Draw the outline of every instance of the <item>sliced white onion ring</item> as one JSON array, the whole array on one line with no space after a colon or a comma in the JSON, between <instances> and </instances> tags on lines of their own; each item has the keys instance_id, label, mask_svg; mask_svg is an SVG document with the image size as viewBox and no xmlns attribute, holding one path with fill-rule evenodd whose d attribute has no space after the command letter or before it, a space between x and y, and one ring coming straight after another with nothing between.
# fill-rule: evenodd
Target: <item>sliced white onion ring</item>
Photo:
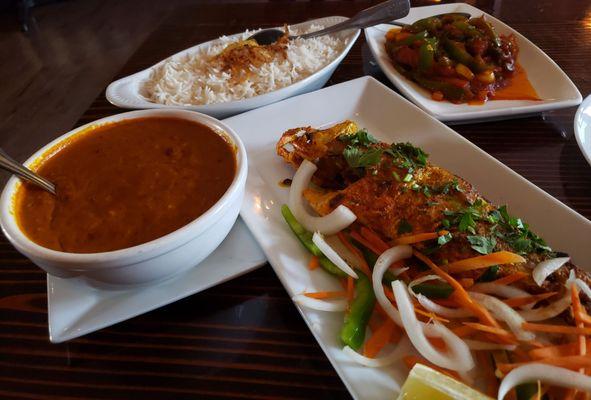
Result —
<instances>
[{"instance_id":1,"label":"sliced white onion ring","mask_svg":"<svg viewBox=\"0 0 591 400\"><path fill-rule=\"evenodd\" d=\"M340 256L324 239L320 233L316 232L313 235L312 241L325 256L334 264L340 269L348 275L358 280L358 275Z\"/></svg>"},{"instance_id":2,"label":"sliced white onion ring","mask_svg":"<svg viewBox=\"0 0 591 400\"><path fill-rule=\"evenodd\" d=\"M478 283L470 287L470 291L489 294L493 294L500 297L507 298L513 298L530 296L530 293L518 288L511 286L505 285L501 285L490 282L483 283Z\"/></svg>"},{"instance_id":3,"label":"sliced white onion ring","mask_svg":"<svg viewBox=\"0 0 591 400\"><path fill-rule=\"evenodd\" d=\"M308 212L304 203L303 192L308 186L313 175L317 169L316 165L307 160L304 160L294 175L292 183L290 188L288 205L293 214L296 218L308 231L326 234L334 234L342 230L355 221L356 217L352 211L343 205L340 205L328 215L321 217L312 215Z\"/></svg>"},{"instance_id":4,"label":"sliced white onion ring","mask_svg":"<svg viewBox=\"0 0 591 400\"><path fill-rule=\"evenodd\" d=\"M468 346L471 350L501 350L512 351L516 349L517 345L508 345L489 342L484 342L475 340L465 339L463 340Z\"/></svg>"},{"instance_id":5,"label":"sliced white onion ring","mask_svg":"<svg viewBox=\"0 0 591 400\"><path fill-rule=\"evenodd\" d=\"M591 392L591 377L567 369L540 363L531 363L514 369L505 376L501 383L498 393L498 400L503 400L507 393L520 384L539 380L557 386L573 388L584 391Z\"/></svg>"},{"instance_id":6,"label":"sliced white onion ring","mask_svg":"<svg viewBox=\"0 0 591 400\"><path fill-rule=\"evenodd\" d=\"M506 322L510 329L516 336L519 340L528 341L535 339L535 333L524 330L521 325L526 321L518 312L500 300L492 296L475 292L470 292L469 295L479 303L483 305L487 309L497 318Z\"/></svg>"},{"instance_id":7,"label":"sliced white onion ring","mask_svg":"<svg viewBox=\"0 0 591 400\"><path fill-rule=\"evenodd\" d=\"M340 300L342 299L326 301L328 300L315 299L301 294L292 297L292 300L305 307L308 308L321 311L334 312L342 312L346 310L347 306L346 300Z\"/></svg>"},{"instance_id":8,"label":"sliced white onion ring","mask_svg":"<svg viewBox=\"0 0 591 400\"><path fill-rule=\"evenodd\" d=\"M441 367L458 371L466 371L471 370L474 366L474 362L468 346L458 337L442 325L438 324L431 325L427 324L423 324L417 319L411 299L406 286L402 281L392 281L392 287L393 291L404 328L411 342L421 355L431 362ZM429 341L426 336L425 327L431 326L430 330L440 335L444 340L450 352L443 353L436 349Z\"/></svg>"},{"instance_id":9,"label":"sliced white onion ring","mask_svg":"<svg viewBox=\"0 0 591 400\"><path fill-rule=\"evenodd\" d=\"M421 294L416 294L410 289L411 294L412 294L416 297L418 302L426 309L436 314L446 318L463 318L473 316L472 312L466 309L458 308L449 308L438 304L434 302L427 297Z\"/></svg>"},{"instance_id":10,"label":"sliced white onion ring","mask_svg":"<svg viewBox=\"0 0 591 400\"><path fill-rule=\"evenodd\" d=\"M557 316L566 310L570 306L572 301L571 296L569 291L566 291L565 295L560 299L546 307L542 307L534 309L528 310L519 311L519 313L525 320L530 322L541 321L552 318Z\"/></svg>"},{"instance_id":11,"label":"sliced white onion ring","mask_svg":"<svg viewBox=\"0 0 591 400\"><path fill-rule=\"evenodd\" d=\"M569 273L569 277L566 283L567 283L567 288L570 288L570 284L573 282L577 284L577 285L583 292L587 297L591 299L591 289L588 284L581 279L580 278L576 278L576 275L574 269L571 269Z\"/></svg>"},{"instance_id":12,"label":"sliced white onion ring","mask_svg":"<svg viewBox=\"0 0 591 400\"><path fill-rule=\"evenodd\" d=\"M348 346L343 347L343 352L356 362L367 367L376 368L389 366L390 365L399 359L400 359L403 354L408 352L410 345L406 337L402 338L396 348L386 355L380 357L374 358L370 358L362 355L357 352Z\"/></svg>"},{"instance_id":13,"label":"sliced white onion ring","mask_svg":"<svg viewBox=\"0 0 591 400\"><path fill-rule=\"evenodd\" d=\"M536 265L532 273L533 280L535 281L538 286L542 286L547 277L560 268L566 263L570 261L570 257L560 257L558 258L550 259L543 261Z\"/></svg>"},{"instance_id":14,"label":"sliced white onion ring","mask_svg":"<svg viewBox=\"0 0 591 400\"><path fill-rule=\"evenodd\" d=\"M372 283L377 302L388 315L398 326L403 327L399 312L386 297L382 283L384 273L393 263L412 256L412 248L407 245L401 245L390 248L380 255L374 266L372 274Z\"/></svg>"}]
</instances>

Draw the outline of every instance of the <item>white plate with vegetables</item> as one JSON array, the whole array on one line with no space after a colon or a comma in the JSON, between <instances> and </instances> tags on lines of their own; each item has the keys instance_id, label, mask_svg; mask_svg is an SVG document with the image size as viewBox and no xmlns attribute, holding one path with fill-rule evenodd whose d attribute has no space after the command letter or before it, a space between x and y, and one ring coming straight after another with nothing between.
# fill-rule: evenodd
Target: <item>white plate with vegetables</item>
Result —
<instances>
[{"instance_id":1,"label":"white plate with vegetables","mask_svg":"<svg viewBox=\"0 0 591 400\"><path fill-rule=\"evenodd\" d=\"M587 275L580 273L581 282L567 279L573 264L583 266L591 260L591 223L374 79L366 76L225 120L243 139L251 160L242 215L306 323L354 398L361 399L396 398L412 363L433 363L484 391L482 372L492 373L492 363L485 368L476 349L493 347L505 358L494 358L495 365L507 374L503 388L550 376L588 388L589 379L547 366L519 370L515 353L504 353L518 347L536 345L549 351L548 324L554 324L566 332L586 334L588 328L578 328L563 320L548 319L572 306L567 286L574 282L580 290L588 290ZM389 199L375 195L376 190L396 190L399 201L389 201L395 212L371 214ZM442 351L424 341L424 336L439 336L450 351ZM521 281L537 286L546 297L542 300L517 284ZM277 155L277 144L284 132L294 128L280 147L297 156ZM342 168L331 168L324 145L329 146ZM339 205L344 206L327 219L312 215L309 207L322 214ZM313 179L324 190L317 192L307 184L315 168L322 172ZM317 134L318 129L338 126L334 137ZM464 247L458 256L442 255L459 244ZM371 292L385 312L375 316ZM345 245L334 232L342 233L356 251ZM379 340L378 330L390 333L388 341ZM363 258L358 253L374 252L374 260ZM341 176L329 185L322 178ZM552 252L548 246L567 253L569 257ZM295 219L281 206L289 204ZM293 179L290 187L285 187L285 178ZM369 322L362 310L371 311ZM399 144L382 146L375 141ZM387 169L381 169L382 161L387 159ZM465 298L473 299L475 305L468 305ZM400 331L398 338L387 329ZM388 268L398 258L402 263ZM375 256L385 250L375 264ZM391 303L395 296L399 309ZM315 261L310 251L320 256Z\"/></svg>"},{"instance_id":2,"label":"white plate with vegetables","mask_svg":"<svg viewBox=\"0 0 591 400\"><path fill-rule=\"evenodd\" d=\"M511 118L535 114L545 111L578 105L583 100L580 92L561 68L537 46L511 27L479 9L467 4L461 3L410 8L410 14L398 21L409 24L421 20L420 25L410 29L409 34L392 25L384 24L365 29L365 36L373 56L388 79L411 101L434 117L442 121L464 122ZM446 13L467 13L473 19L442 22L438 20L437 25L425 23L425 18ZM395 29L387 41L386 34L391 28Z\"/></svg>"}]
</instances>

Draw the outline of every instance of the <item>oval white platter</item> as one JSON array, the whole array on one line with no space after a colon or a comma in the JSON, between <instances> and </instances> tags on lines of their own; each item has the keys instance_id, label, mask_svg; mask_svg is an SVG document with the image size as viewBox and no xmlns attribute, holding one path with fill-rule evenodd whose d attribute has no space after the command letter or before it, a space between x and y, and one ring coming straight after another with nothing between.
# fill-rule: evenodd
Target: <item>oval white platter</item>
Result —
<instances>
[{"instance_id":1,"label":"oval white platter","mask_svg":"<svg viewBox=\"0 0 591 400\"><path fill-rule=\"evenodd\" d=\"M348 30L335 34L348 41L346 45L336 58L317 72L293 84L268 93L236 101L204 105L188 105L184 106L159 104L148 100L141 92L143 82L148 79L152 70L164 63L167 59L163 60L151 67L113 82L108 87L106 91L106 98L114 105L122 108L135 109L158 108L182 108L207 114L219 118L230 116L273 103L287 98L319 89L324 86L337 67L347 54L359 36L360 30ZM330 26L348 19L340 16L331 16L308 21L290 26L297 29L305 29L312 25ZM219 38L195 46L175 54L170 57L181 57L187 54L193 53L203 48L214 45L219 42ZM239 33L229 36L229 38L237 37L243 33Z\"/></svg>"},{"instance_id":2,"label":"oval white platter","mask_svg":"<svg viewBox=\"0 0 591 400\"><path fill-rule=\"evenodd\" d=\"M365 29L365 36L373 56L386 76L404 96L438 120L456 123L463 123L514 118L518 116L534 115L545 111L578 105L583 100L580 92L562 69L546 54L537 46L511 27L481 10L468 4L461 3L457 4L446 4L411 8L410 13L399 22L410 23L423 18L444 13L461 12L476 16L484 15L500 34L514 34L520 47L518 61L526 71L529 79L542 101L520 100L502 100L488 101L482 105L454 104L450 102L432 100L429 92L414 82L406 78L395 69L384 48L386 32L395 26L384 24Z\"/></svg>"}]
</instances>

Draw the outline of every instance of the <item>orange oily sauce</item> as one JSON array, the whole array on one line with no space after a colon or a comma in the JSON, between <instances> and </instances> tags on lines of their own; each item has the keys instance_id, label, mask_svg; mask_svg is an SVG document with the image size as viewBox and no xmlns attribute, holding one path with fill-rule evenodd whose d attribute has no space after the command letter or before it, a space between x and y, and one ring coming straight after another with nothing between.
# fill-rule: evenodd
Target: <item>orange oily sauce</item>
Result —
<instances>
[{"instance_id":1,"label":"orange oily sauce","mask_svg":"<svg viewBox=\"0 0 591 400\"><path fill-rule=\"evenodd\" d=\"M512 76L508 77L507 85L501 88L497 89L491 99L492 100L528 100L539 101L541 100L528 78L525 70L521 65L517 64L516 69Z\"/></svg>"},{"instance_id":2,"label":"orange oily sauce","mask_svg":"<svg viewBox=\"0 0 591 400\"><path fill-rule=\"evenodd\" d=\"M56 184L58 195L54 196L30 184L23 183L17 190L14 199L14 209L18 225L28 238L45 248L74 253L91 253L117 250L145 243L177 230L204 213L216 203L229 187L236 173L235 148L224 137L205 125L177 118L158 117L132 119L94 127L76 135L62 143L53 154L38 163L35 171Z\"/></svg>"}]
</instances>

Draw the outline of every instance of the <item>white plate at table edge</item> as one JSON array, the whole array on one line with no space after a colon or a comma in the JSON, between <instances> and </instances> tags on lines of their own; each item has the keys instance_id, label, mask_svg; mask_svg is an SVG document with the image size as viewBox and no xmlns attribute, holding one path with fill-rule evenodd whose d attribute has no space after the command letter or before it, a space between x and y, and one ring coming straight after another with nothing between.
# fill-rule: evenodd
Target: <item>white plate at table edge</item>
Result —
<instances>
[{"instance_id":1,"label":"white plate at table edge","mask_svg":"<svg viewBox=\"0 0 591 400\"><path fill-rule=\"evenodd\" d=\"M113 82L106 88L106 97L109 102L116 106L123 108L141 109L152 108L181 108L199 112L219 118L237 114L279 101L286 98L316 90L324 86L335 70L348 53L360 34L360 29L339 32L336 35L349 40L345 47L335 59L325 66L311 75L288 86L263 94L249 98L235 101L205 105L188 105L184 106L159 104L149 101L140 94L140 86L149 76L153 68L162 64L171 57L177 57L194 52L199 48L210 46L220 39L211 40L181 51L165 59L146 69ZM295 28L304 28L314 24L330 26L348 19L340 16L329 16L291 25ZM227 37L232 38L242 34L238 33Z\"/></svg>"},{"instance_id":2,"label":"white plate at table edge","mask_svg":"<svg viewBox=\"0 0 591 400\"><path fill-rule=\"evenodd\" d=\"M485 197L498 204L508 204L511 212L524 218L531 227L558 249L569 252L575 261L591 260L591 250L584 238L591 237L591 222L531 183L459 135L371 77L363 77L293 98L224 120L236 130L245 144L250 159L249 172L241 215L262 248L290 297L305 290L342 290L336 281L321 270L309 271L306 266L309 256L281 218L280 205L287 202L287 190L279 187L278 182L294 173L275 153L275 142L285 130L300 126L325 126L348 118L356 120L379 139L385 139L387 131L394 132L389 141L411 141L431 154L430 159L473 183ZM328 358L355 399L391 398L408 373L402 362L386 369L371 369L354 364L342 351L338 336L343 316L303 308L296 304L297 308ZM555 226L569 226L568 231L558 230Z\"/></svg>"},{"instance_id":3,"label":"white plate at table edge","mask_svg":"<svg viewBox=\"0 0 591 400\"><path fill-rule=\"evenodd\" d=\"M81 278L62 279L47 274L48 318L49 336L51 343L58 343L70 340L115 324L169 304L251 271L264 264L266 259L262 251L239 216L228 235L217 249L196 267L156 284L119 289L98 288L90 285Z\"/></svg>"},{"instance_id":4,"label":"white plate at table edge","mask_svg":"<svg viewBox=\"0 0 591 400\"><path fill-rule=\"evenodd\" d=\"M405 77L394 68L384 49L384 33L395 26L385 24L365 29L364 33L369 47L376 61L388 79L412 102L439 120L459 123L463 123L523 117L540 113L545 111L579 105L583 97L570 79L554 61L532 42L508 25L479 9L464 3L455 3L411 8L410 13L399 21L409 23L433 15L452 12L463 12L475 16L485 15L499 33L505 34L512 33L516 36L520 50L518 61L525 69L531 82L542 99L549 99L540 101L514 100L499 100L489 101L482 105L455 104L445 101L438 102L431 99L428 91Z\"/></svg>"},{"instance_id":5,"label":"white plate at table edge","mask_svg":"<svg viewBox=\"0 0 591 400\"><path fill-rule=\"evenodd\" d=\"M582 103L577 110L574 120L574 130L577 143L583 155L591 167L591 94Z\"/></svg>"}]
</instances>

